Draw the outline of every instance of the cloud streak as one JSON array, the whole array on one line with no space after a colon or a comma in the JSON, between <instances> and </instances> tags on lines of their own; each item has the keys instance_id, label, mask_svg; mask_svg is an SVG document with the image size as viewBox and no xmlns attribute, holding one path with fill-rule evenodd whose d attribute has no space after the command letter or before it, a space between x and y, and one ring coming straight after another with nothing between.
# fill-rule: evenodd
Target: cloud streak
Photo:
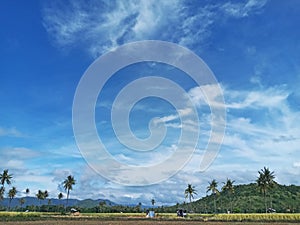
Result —
<instances>
[{"instance_id":1,"label":"cloud streak","mask_svg":"<svg viewBox=\"0 0 300 225\"><path fill-rule=\"evenodd\" d=\"M0 127L0 138L1 136L14 137L24 137L25 135L21 132L15 128L13 126L12 128L8 128Z\"/></svg>"},{"instance_id":2,"label":"cloud streak","mask_svg":"<svg viewBox=\"0 0 300 225\"><path fill-rule=\"evenodd\" d=\"M172 1L168 0L164 1L144 0L139 1L132 0L128 1L87 1L49 2L44 5L43 12L43 25L52 38L54 43L59 47L68 48L80 48L87 49L92 57L96 57L127 42L149 39L157 39L157 35L162 40L174 42L189 47L201 44L211 35L211 26L227 17L234 17L236 18L248 16L253 13L259 13L265 5L267 1L250 0L243 3L233 3L229 2L221 4L205 4L200 2L196 5L191 6L183 1Z\"/></svg>"}]
</instances>

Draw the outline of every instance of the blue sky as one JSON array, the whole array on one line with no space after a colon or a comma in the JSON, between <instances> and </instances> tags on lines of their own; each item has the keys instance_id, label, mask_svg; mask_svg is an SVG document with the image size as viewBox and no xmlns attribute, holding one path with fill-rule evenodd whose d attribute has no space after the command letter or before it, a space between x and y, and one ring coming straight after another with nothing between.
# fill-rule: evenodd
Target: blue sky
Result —
<instances>
[{"instance_id":1,"label":"blue sky","mask_svg":"<svg viewBox=\"0 0 300 225\"><path fill-rule=\"evenodd\" d=\"M26 187L30 188L33 196L39 189L47 189L54 198L61 191L60 184L70 173L74 175L77 183L70 197L83 198L106 198L119 203L138 203L149 204L153 197L159 205L185 201L183 191L189 182L195 185L200 197L204 196L208 182L214 178L221 184L228 177L239 183L254 182L259 169L266 165L275 172L278 183L299 185L300 165L299 153L300 139L300 90L300 33L299 26L300 2L295 0L283 1L248 0L242 1L173 1L2 1L0 17L1 28L0 37L0 169L9 169L14 175L14 183L21 197ZM226 130L219 154L210 167L204 172L199 172L199 163L208 138L209 126L209 114L203 105L203 88L213 96L213 91L210 86L199 87L181 71L164 65L147 63L129 66L118 72L103 89L102 97L98 99L95 118L98 131L109 152L118 160L132 165L149 164L165 160L176 148L180 124L173 106L162 100L149 98L137 103L130 116L130 126L137 137L144 138L149 135L148 124L152 117L159 117L168 123L168 135L159 149L142 156L123 147L115 137L111 124L110 114L113 101L120 90L136 78L158 75L172 80L180 85L192 99L198 111L201 129L199 143L191 160L179 173L167 180L157 184L144 187L126 186L116 184L100 176L91 169L80 153L75 141L72 126L72 105L77 86L84 73L97 57L125 43L150 39L173 42L188 48L202 58L213 72L223 91L227 115Z\"/></svg>"}]
</instances>

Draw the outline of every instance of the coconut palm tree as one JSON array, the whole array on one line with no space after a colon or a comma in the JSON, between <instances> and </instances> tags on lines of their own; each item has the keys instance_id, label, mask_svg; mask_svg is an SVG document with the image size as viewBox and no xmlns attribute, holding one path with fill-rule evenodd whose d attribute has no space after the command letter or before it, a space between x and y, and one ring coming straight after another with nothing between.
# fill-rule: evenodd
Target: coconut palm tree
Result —
<instances>
[{"instance_id":1,"label":"coconut palm tree","mask_svg":"<svg viewBox=\"0 0 300 225\"><path fill-rule=\"evenodd\" d=\"M2 174L0 174L0 182L3 187L5 184L6 183L8 185L12 184L11 183L12 175L10 175L8 170L4 170Z\"/></svg>"},{"instance_id":2,"label":"coconut palm tree","mask_svg":"<svg viewBox=\"0 0 300 225\"><path fill-rule=\"evenodd\" d=\"M2 174L0 174L0 183L2 186L0 188L0 201L3 200L5 191L5 184L10 185L11 183L12 175L10 175L8 170L4 170Z\"/></svg>"},{"instance_id":3,"label":"coconut palm tree","mask_svg":"<svg viewBox=\"0 0 300 225\"><path fill-rule=\"evenodd\" d=\"M63 185L64 187L67 192L67 198L66 207L68 206L68 202L70 190L72 190L74 184L75 186L76 182L76 181L73 176L70 175L64 180Z\"/></svg>"},{"instance_id":4,"label":"coconut palm tree","mask_svg":"<svg viewBox=\"0 0 300 225\"><path fill-rule=\"evenodd\" d=\"M274 187L275 183L274 178L275 180L275 175L273 170L272 172L266 167L265 167L259 171L258 172L259 176L258 176L256 181L259 188L262 194L263 194L265 207L265 211L267 214L267 204L266 197L267 193L270 189Z\"/></svg>"},{"instance_id":5,"label":"coconut palm tree","mask_svg":"<svg viewBox=\"0 0 300 225\"><path fill-rule=\"evenodd\" d=\"M207 192L211 191L211 192L214 197L214 210L216 214L216 195L220 193L219 192L217 188L218 184L218 183L214 178L210 183L209 181L209 186L207 186Z\"/></svg>"},{"instance_id":6,"label":"coconut palm tree","mask_svg":"<svg viewBox=\"0 0 300 225\"><path fill-rule=\"evenodd\" d=\"M8 207L10 211L11 202L16 195L17 191L16 187L12 187L9 191L8 193L9 201L9 207Z\"/></svg>"},{"instance_id":7,"label":"coconut palm tree","mask_svg":"<svg viewBox=\"0 0 300 225\"><path fill-rule=\"evenodd\" d=\"M12 184L11 183L12 175L8 173L10 172L8 170L4 170L2 174L0 174L0 182L3 188L4 188L5 183L8 185Z\"/></svg>"},{"instance_id":8,"label":"coconut palm tree","mask_svg":"<svg viewBox=\"0 0 300 225\"><path fill-rule=\"evenodd\" d=\"M26 202L25 197L24 199L23 197L19 199L20 206L22 209L22 207L25 203Z\"/></svg>"},{"instance_id":9,"label":"coconut palm tree","mask_svg":"<svg viewBox=\"0 0 300 225\"><path fill-rule=\"evenodd\" d=\"M43 200L45 200L48 196L49 198L49 193L46 189L43 193Z\"/></svg>"},{"instance_id":10,"label":"coconut palm tree","mask_svg":"<svg viewBox=\"0 0 300 225\"><path fill-rule=\"evenodd\" d=\"M142 208L142 203L140 201L138 204L138 212L141 212Z\"/></svg>"},{"instance_id":11,"label":"coconut palm tree","mask_svg":"<svg viewBox=\"0 0 300 225\"><path fill-rule=\"evenodd\" d=\"M59 193L58 196L59 201L60 200L64 197L62 193Z\"/></svg>"},{"instance_id":12,"label":"coconut palm tree","mask_svg":"<svg viewBox=\"0 0 300 225\"><path fill-rule=\"evenodd\" d=\"M46 189L44 192L44 198L45 200L48 196L49 198L49 193Z\"/></svg>"},{"instance_id":13,"label":"coconut palm tree","mask_svg":"<svg viewBox=\"0 0 300 225\"><path fill-rule=\"evenodd\" d=\"M155 203L155 199L151 199L151 203L153 207Z\"/></svg>"},{"instance_id":14,"label":"coconut palm tree","mask_svg":"<svg viewBox=\"0 0 300 225\"><path fill-rule=\"evenodd\" d=\"M4 196L5 189L3 189L5 188L1 186L0 189L0 201L3 200Z\"/></svg>"},{"instance_id":15,"label":"coconut palm tree","mask_svg":"<svg viewBox=\"0 0 300 225\"><path fill-rule=\"evenodd\" d=\"M28 188L26 188L25 192L27 198L30 192L30 189Z\"/></svg>"},{"instance_id":16,"label":"coconut palm tree","mask_svg":"<svg viewBox=\"0 0 300 225\"><path fill-rule=\"evenodd\" d=\"M45 199L44 198L44 192L40 190L38 190L38 194L37 192L36 196L39 201L39 206L41 206L41 200Z\"/></svg>"},{"instance_id":17,"label":"coconut palm tree","mask_svg":"<svg viewBox=\"0 0 300 225\"><path fill-rule=\"evenodd\" d=\"M197 193L195 189L195 186L192 186L192 184L188 184L187 188L185 190L184 195L185 193L185 198L189 198L189 202L191 203L191 199L195 197L193 196L198 194Z\"/></svg>"},{"instance_id":18,"label":"coconut palm tree","mask_svg":"<svg viewBox=\"0 0 300 225\"><path fill-rule=\"evenodd\" d=\"M233 184L235 181L227 178L226 182L223 182L224 186L222 187L222 191L224 191L227 195L227 193L229 194L230 202L230 210L232 213L232 196L234 193L234 186Z\"/></svg>"},{"instance_id":19,"label":"coconut palm tree","mask_svg":"<svg viewBox=\"0 0 300 225\"><path fill-rule=\"evenodd\" d=\"M58 199L61 200L64 196L61 192L58 194ZM61 204L62 206L64 205L62 204Z\"/></svg>"}]
</instances>

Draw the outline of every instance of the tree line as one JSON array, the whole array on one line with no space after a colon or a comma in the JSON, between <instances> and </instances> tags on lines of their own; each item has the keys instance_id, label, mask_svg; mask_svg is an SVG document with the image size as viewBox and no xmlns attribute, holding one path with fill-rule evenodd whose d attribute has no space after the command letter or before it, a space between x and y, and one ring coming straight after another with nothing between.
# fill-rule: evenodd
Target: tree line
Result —
<instances>
[{"instance_id":1,"label":"tree line","mask_svg":"<svg viewBox=\"0 0 300 225\"><path fill-rule=\"evenodd\" d=\"M226 207L228 212L233 212L232 198L235 192L234 185L235 181L227 178L226 182L223 182L223 186L221 187L221 191L218 188L218 182L214 179L210 182L208 182L208 186L207 187L206 192L210 192L213 197L214 211L214 213L217 213L217 206L216 202L217 198L221 193L221 192L225 195L229 197L230 201L230 205ZM266 167L264 167L264 168L258 171L258 177L256 178L256 182L257 186L262 194L264 202L265 210L266 213L273 209L267 204L267 195L270 190L276 185L276 182L274 181L275 177L274 171L270 171L270 169ZM194 199L194 195L197 195L197 192L195 188L192 184L188 184L188 185L184 192L186 200L187 198L189 199L189 203L192 203L192 199Z\"/></svg>"},{"instance_id":2,"label":"tree line","mask_svg":"<svg viewBox=\"0 0 300 225\"><path fill-rule=\"evenodd\" d=\"M8 211L9 210L10 210L12 201L15 197L18 192L17 187L13 186L6 192L6 188L8 186L10 187L12 183L13 177L13 175L9 173L9 169L5 169L0 175L0 185L1 183L0 192L0 203L4 198L6 193L9 199ZM65 208L67 208L70 194L70 192L73 188L73 187L76 183L76 181L72 175L69 175L62 183L64 188L67 193L66 203ZM38 190L38 191L35 195L39 202L39 206L41 209L41 202L42 200L46 200L49 196L49 192L47 190L41 191L43 190ZM19 201L21 208L25 203L25 198L20 198ZM26 188L25 193L28 198L30 191L30 188ZM57 197L59 198L57 199L61 199L64 197L63 193L60 192ZM48 203L49 206L51 202L49 198Z\"/></svg>"},{"instance_id":3,"label":"tree line","mask_svg":"<svg viewBox=\"0 0 300 225\"><path fill-rule=\"evenodd\" d=\"M227 178L225 182L218 182L216 179L212 179L208 184L206 188L206 193L211 194L195 202L192 202L197 194L196 187L189 183L184 191L184 196L188 203L179 204L179 203L173 206L164 206L154 207L155 203L155 198L151 199L150 202L156 212L173 212L178 208L184 208L190 211L204 212L208 213L229 212L238 212L233 203L238 193L236 195L236 188L241 185L236 185L234 180ZM71 207L68 202L69 201L70 193L76 183L76 181L72 175L69 175L62 183L66 194L58 193L57 198L60 200L66 197L65 205L57 206L51 206L51 199L48 199L48 205L42 204L49 196L49 192L46 190L39 190L35 195L38 201L38 206L31 206L30 210L49 211L53 211L58 209L66 211L67 207ZM264 205L264 210L262 211L268 212L272 207L271 190L278 184L274 181L275 177L274 171L271 171L269 168L265 167L263 169L259 170L256 179L255 187L260 191L262 200ZM145 206L144 208L140 202L135 206L113 205L107 205L105 201L100 201L97 206L78 208L81 212L141 212L145 211ZM13 176L8 170L4 170L0 175L0 203L6 195L9 201L7 209L11 211L11 202L15 197L18 191L16 187L12 186L12 182ZM21 207L25 204L25 197L19 199L19 203ZM28 187L25 191L27 198L30 192L30 191ZM258 201L254 197L252 201ZM211 210L207 209L211 206ZM9 188L6 192L7 186ZM251 204L251 198L250 201L250 208Z\"/></svg>"}]
</instances>

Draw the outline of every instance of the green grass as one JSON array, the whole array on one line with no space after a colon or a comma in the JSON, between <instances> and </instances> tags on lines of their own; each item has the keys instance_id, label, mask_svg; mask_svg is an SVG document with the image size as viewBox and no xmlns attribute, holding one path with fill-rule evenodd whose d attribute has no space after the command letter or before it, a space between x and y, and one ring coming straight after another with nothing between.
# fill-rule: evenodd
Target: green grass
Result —
<instances>
[{"instance_id":1,"label":"green grass","mask_svg":"<svg viewBox=\"0 0 300 225\"><path fill-rule=\"evenodd\" d=\"M41 215L41 213L31 212L26 213L20 212L0 212L0 221L23 221L36 220L40 219Z\"/></svg>"},{"instance_id":2,"label":"green grass","mask_svg":"<svg viewBox=\"0 0 300 225\"><path fill-rule=\"evenodd\" d=\"M204 220L211 221L251 221L256 222L261 221L266 222L300 222L300 215L298 212L297 214L279 213L268 214L264 213L238 213L234 214L227 214L207 215L202 215L202 216ZM201 217L201 215L198 215L198 217Z\"/></svg>"}]
</instances>

